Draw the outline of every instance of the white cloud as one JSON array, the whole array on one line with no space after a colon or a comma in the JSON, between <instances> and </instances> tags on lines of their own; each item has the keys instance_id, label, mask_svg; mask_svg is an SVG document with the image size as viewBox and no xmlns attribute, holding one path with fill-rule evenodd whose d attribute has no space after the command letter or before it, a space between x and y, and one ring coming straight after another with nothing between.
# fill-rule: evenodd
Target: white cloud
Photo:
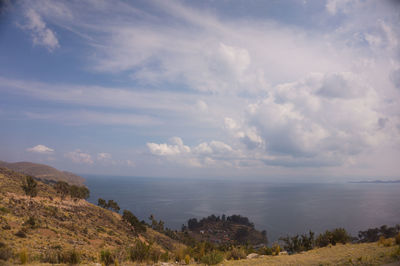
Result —
<instances>
[{"instance_id":1,"label":"white cloud","mask_svg":"<svg viewBox=\"0 0 400 266\"><path fill-rule=\"evenodd\" d=\"M103 152L102 153L98 153L97 156L97 160L106 161L111 159L112 158L111 154Z\"/></svg>"},{"instance_id":2,"label":"white cloud","mask_svg":"<svg viewBox=\"0 0 400 266\"><path fill-rule=\"evenodd\" d=\"M64 154L65 157L70 159L71 160L75 163L84 164L93 164L94 162L91 155L82 151L78 149L77 150Z\"/></svg>"},{"instance_id":3,"label":"white cloud","mask_svg":"<svg viewBox=\"0 0 400 266\"><path fill-rule=\"evenodd\" d=\"M31 148L28 148L27 151L36 153L49 154L54 152L54 149L47 147L44 145L37 145Z\"/></svg>"},{"instance_id":4,"label":"white cloud","mask_svg":"<svg viewBox=\"0 0 400 266\"><path fill-rule=\"evenodd\" d=\"M327 167L346 166L351 161L353 166L378 147L398 149L400 120L398 105L400 87L399 34L394 30L399 23L397 13L385 3L370 1L327 0L325 8L328 13L335 16L312 16L315 27L288 24L270 20L254 19L238 20L225 14L219 17L220 9L212 13L188 7L189 3L156 1L149 4L160 13L160 17L154 17L143 11L132 10L123 2L116 1L115 6L105 3L96 5L96 12L115 12L117 19L111 17L106 22L91 15L92 9L74 10L74 5L70 4L72 15L58 11L58 18L43 9L37 13L71 29L89 36L90 55L86 67L93 71L108 74L116 74L132 79L134 86L125 88L41 83L30 81L22 82L0 77L2 88L8 92L43 100L81 106L89 111L28 113L32 118L64 121L68 124L84 124L89 120L92 124L111 125L157 126L153 133L155 138L178 135L185 139L190 139L194 145L185 145L179 137L167 143L146 143L150 153L164 160L199 167L214 165L248 167L261 164L288 167ZM90 111L101 106L103 111ZM43 21L40 16L35 25Z\"/></svg>"},{"instance_id":5,"label":"white cloud","mask_svg":"<svg viewBox=\"0 0 400 266\"><path fill-rule=\"evenodd\" d=\"M46 23L42 19L42 18L36 11L32 9L28 9L25 14L26 20L27 18L27 23L22 27L31 31L33 42L36 45L40 45L46 47L50 51L52 51L60 46L57 38L54 32L46 26Z\"/></svg>"}]
</instances>

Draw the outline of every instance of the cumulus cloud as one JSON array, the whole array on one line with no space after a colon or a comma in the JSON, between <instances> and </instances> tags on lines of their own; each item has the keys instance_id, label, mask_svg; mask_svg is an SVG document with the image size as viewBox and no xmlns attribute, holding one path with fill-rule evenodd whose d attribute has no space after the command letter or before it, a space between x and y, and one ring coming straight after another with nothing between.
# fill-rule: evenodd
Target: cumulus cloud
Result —
<instances>
[{"instance_id":1,"label":"cumulus cloud","mask_svg":"<svg viewBox=\"0 0 400 266\"><path fill-rule=\"evenodd\" d=\"M31 31L32 38L35 45L40 45L46 47L50 51L52 51L60 46L57 38L54 32L50 29L47 26L40 15L33 9L28 9L25 14L26 20L27 18L27 23L22 27Z\"/></svg>"},{"instance_id":2,"label":"cumulus cloud","mask_svg":"<svg viewBox=\"0 0 400 266\"><path fill-rule=\"evenodd\" d=\"M82 151L78 149L77 150L70 152L66 153L64 156L69 159L73 161L74 163L85 164L93 164L94 162L91 155Z\"/></svg>"},{"instance_id":3,"label":"cumulus cloud","mask_svg":"<svg viewBox=\"0 0 400 266\"><path fill-rule=\"evenodd\" d=\"M124 88L92 86L72 86L18 81L0 78L3 87L10 93L17 93L47 101L107 109L107 113L93 111L44 115L30 112L30 117L58 120L69 117L68 121L85 120L98 124L153 126L155 132L163 132L163 137L178 135L185 139L191 139L192 145L184 144L181 138L176 137L165 143L146 142L149 152L162 160L200 167L217 165L247 167L261 164L276 167L333 167L362 159L364 155L383 147L398 147L400 118L398 104L400 83L399 34L394 30L399 23L397 13L385 2L369 1L327 0L324 10L333 16L313 17L313 26L250 18L243 20L231 17L217 9L212 13L190 7L190 3L157 1L149 3L161 16L155 17L145 11L132 10L122 2L116 1L114 5L104 4L108 8L96 7L96 12L114 12L119 19L109 18L112 24L88 15L93 10L75 11L72 17L58 11L60 19L41 9L40 16L31 15L35 25L49 17L69 28L90 35L97 45L90 42L92 49L87 65L90 70L104 74L117 74L132 80L135 86ZM139 114L125 113L126 109Z\"/></svg>"},{"instance_id":4,"label":"cumulus cloud","mask_svg":"<svg viewBox=\"0 0 400 266\"><path fill-rule=\"evenodd\" d=\"M103 152L102 153L98 153L97 156L97 160L106 161L106 160L110 160L112 158L111 154Z\"/></svg>"},{"instance_id":5,"label":"cumulus cloud","mask_svg":"<svg viewBox=\"0 0 400 266\"><path fill-rule=\"evenodd\" d=\"M230 164L229 159L238 155L230 145L220 141L216 141L204 142L192 147L185 145L180 137L175 137L170 140L171 144L165 143L160 144L152 143L147 143L147 146L150 152L155 155L160 156L171 162L192 167L197 167L216 166L218 161L222 167L223 165Z\"/></svg>"},{"instance_id":6,"label":"cumulus cloud","mask_svg":"<svg viewBox=\"0 0 400 266\"><path fill-rule=\"evenodd\" d=\"M37 145L31 148L28 148L27 151L37 153L45 154L49 154L54 152L54 149L47 147L44 145L38 144L40 145Z\"/></svg>"}]
</instances>

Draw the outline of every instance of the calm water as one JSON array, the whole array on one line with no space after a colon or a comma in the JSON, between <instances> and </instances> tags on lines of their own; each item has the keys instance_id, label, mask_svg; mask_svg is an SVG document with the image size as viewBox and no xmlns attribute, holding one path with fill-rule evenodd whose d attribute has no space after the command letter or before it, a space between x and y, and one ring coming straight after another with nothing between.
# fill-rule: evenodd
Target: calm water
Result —
<instances>
[{"instance_id":1,"label":"calm water","mask_svg":"<svg viewBox=\"0 0 400 266\"><path fill-rule=\"evenodd\" d=\"M84 176L91 193L90 202L97 203L97 198L112 199L117 201L122 209L128 209L141 219L147 220L150 214L154 214L156 218L165 221L166 226L175 229L180 229L182 224L192 217L200 218L213 214L239 214L249 217L258 229L267 231L270 242L288 234L304 233L311 229L318 233L327 229L343 227L356 236L358 231L386 224L392 226L400 223L400 184L275 184L259 182L221 181L149 178L102 176Z\"/></svg>"}]
</instances>

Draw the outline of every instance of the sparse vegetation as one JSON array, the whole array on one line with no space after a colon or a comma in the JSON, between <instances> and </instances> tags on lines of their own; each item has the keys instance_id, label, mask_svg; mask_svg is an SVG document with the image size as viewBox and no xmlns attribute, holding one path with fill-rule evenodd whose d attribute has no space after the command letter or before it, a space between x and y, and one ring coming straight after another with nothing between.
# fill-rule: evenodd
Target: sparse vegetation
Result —
<instances>
[{"instance_id":1,"label":"sparse vegetation","mask_svg":"<svg viewBox=\"0 0 400 266\"><path fill-rule=\"evenodd\" d=\"M100 260L104 265L108 266L112 264L114 264L115 260L115 256L111 251L107 249L108 250L102 250L100 254Z\"/></svg>"},{"instance_id":2,"label":"sparse vegetation","mask_svg":"<svg viewBox=\"0 0 400 266\"><path fill-rule=\"evenodd\" d=\"M123 213L122 218L131 225L132 225L134 229L137 233L146 232L146 226L138 220L136 216L131 212L127 210L124 210Z\"/></svg>"},{"instance_id":3,"label":"sparse vegetation","mask_svg":"<svg viewBox=\"0 0 400 266\"><path fill-rule=\"evenodd\" d=\"M33 177L31 176L26 176L23 183L21 187L27 196L33 197L37 196L37 183Z\"/></svg>"}]
</instances>

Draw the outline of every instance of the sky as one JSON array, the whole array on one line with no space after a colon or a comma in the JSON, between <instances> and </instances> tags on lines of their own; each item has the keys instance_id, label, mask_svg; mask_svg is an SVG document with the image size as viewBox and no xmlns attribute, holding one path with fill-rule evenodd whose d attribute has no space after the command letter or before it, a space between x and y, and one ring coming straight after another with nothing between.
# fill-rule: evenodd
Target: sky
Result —
<instances>
[{"instance_id":1,"label":"sky","mask_svg":"<svg viewBox=\"0 0 400 266\"><path fill-rule=\"evenodd\" d=\"M303 0L281 1L240 0L166 1L159 0L133 1L80 0L62 1L38 0L2 0L0 15L0 159L8 162L31 161L78 173L135 176L225 178L330 182L339 181L379 179L387 180L400 178L400 0Z\"/></svg>"}]
</instances>

